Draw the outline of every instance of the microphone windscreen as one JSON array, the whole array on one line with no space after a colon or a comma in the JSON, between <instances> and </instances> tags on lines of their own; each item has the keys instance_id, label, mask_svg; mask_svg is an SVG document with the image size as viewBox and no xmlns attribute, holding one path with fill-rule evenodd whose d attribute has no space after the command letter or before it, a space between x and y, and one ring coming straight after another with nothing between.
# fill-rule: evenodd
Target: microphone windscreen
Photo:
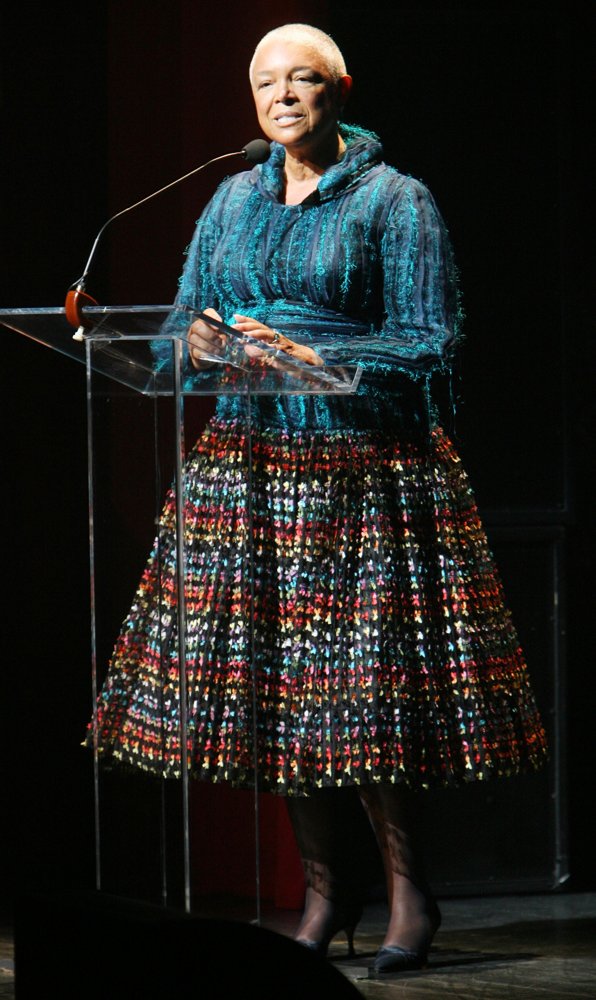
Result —
<instances>
[{"instance_id":1,"label":"microphone windscreen","mask_svg":"<svg viewBox=\"0 0 596 1000\"><path fill-rule=\"evenodd\" d=\"M242 148L242 152L245 158L252 164L264 163L270 156L271 150L269 143L261 139L257 139L250 142Z\"/></svg>"}]
</instances>

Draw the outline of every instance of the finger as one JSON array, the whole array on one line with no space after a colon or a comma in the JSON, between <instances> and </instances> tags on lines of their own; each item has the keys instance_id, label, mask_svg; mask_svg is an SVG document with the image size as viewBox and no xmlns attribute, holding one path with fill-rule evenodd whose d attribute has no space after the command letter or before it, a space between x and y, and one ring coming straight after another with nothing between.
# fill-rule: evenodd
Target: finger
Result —
<instances>
[{"instance_id":1,"label":"finger","mask_svg":"<svg viewBox=\"0 0 596 1000\"><path fill-rule=\"evenodd\" d=\"M275 331L264 323L253 318L244 316L241 314L234 314L235 323L233 324L234 328L246 333L249 332L251 336L262 335L266 336L269 334L273 335Z\"/></svg>"},{"instance_id":2,"label":"finger","mask_svg":"<svg viewBox=\"0 0 596 1000\"><path fill-rule=\"evenodd\" d=\"M285 337L276 330L269 327L265 327L260 325L254 328L249 328L248 325L244 326L239 324L238 327L242 332L249 333L251 338L260 340L281 350L288 350L295 346L292 341Z\"/></svg>"},{"instance_id":3,"label":"finger","mask_svg":"<svg viewBox=\"0 0 596 1000\"><path fill-rule=\"evenodd\" d=\"M249 334L251 339L258 340L267 343L272 341L273 337L272 331L270 331L259 329L241 329L240 332Z\"/></svg>"},{"instance_id":4,"label":"finger","mask_svg":"<svg viewBox=\"0 0 596 1000\"><path fill-rule=\"evenodd\" d=\"M196 331L189 335L188 340L189 346L206 351L211 351L221 345L221 340L220 336L216 334L214 335L209 332L205 333Z\"/></svg>"},{"instance_id":5,"label":"finger","mask_svg":"<svg viewBox=\"0 0 596 1000\"><path fill-rule=\"evenodd\" d=\"M234 319L237 321L254 323L258 325L263 325L258 321L251 317L247 316L243 314L234 314Z\"/></svg>"},{"instance_id":6,"label":"finger","mask_svg":"<svg viewBox=\"0 0 596 1000\"><path fill-rule=\"evenodd\" d=\"M191 330L195 329L200 332L203 336L209 336L218 335L218 327L214 325L213 326L209 324L209 318L213 318L218 324L223 322L219 314L213 308L209 307L202 311L203 316L195 320L191 326Z\"/></svg>"},{"instance_id":7,"label":"finger","mask_svg":"<svg viewBox=\"0 0 596 1000\"><path fill-rule=\"evenodd\" d=\"M202 320L196 320L189 328L189 336L199 336L205 338L210 338L216 336L217 332L215 328L210 326Z\"/></svg>"},{"instance_id":8,"label":"finger","mask_svg":"<svg viewBox=\"0 0 596 1000\"><path fill-rule=\"evenodd\" d=\"M257 357L262 358L266 356L265 352L261 349L253 345L249 344L244 344L244 351L248 357L257 358Z\"/></svg>"},{"instance_id":9,"label":"finger","mask_svg":"<svg viewBox=\"0 0 596 1000\"><path fill-rule=\"evenodd\" d=\"M251 319L246 319L244 320L239 320L233 324L234 329L236 329L245 332L259 331L265 333L270 329L266 326Z\"/></svg>"}]
</instances>

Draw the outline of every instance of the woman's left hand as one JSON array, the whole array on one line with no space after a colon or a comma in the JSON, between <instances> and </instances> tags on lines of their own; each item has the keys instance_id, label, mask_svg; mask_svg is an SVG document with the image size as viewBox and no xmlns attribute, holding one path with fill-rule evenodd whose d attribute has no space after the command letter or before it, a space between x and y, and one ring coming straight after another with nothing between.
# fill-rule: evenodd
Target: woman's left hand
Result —
<instances>
[{"instance_id":1,"label":"woman's left hand","mask_svg":"<svg viewBox=\"0 0 596 1000\"><path fill-rule=\"evenodd\" d=\"M287 354L292 358L314 366L320 366L324 364L323 360L312 348L292 341L277 331L254 319L240 314L234 314L235 323L231 326L242 333L248 334L252 338L263 341L263 343ZM245 344L246 353L250 356L258 356L259 350L255 345Z\"/></svg>"}]
</instances>

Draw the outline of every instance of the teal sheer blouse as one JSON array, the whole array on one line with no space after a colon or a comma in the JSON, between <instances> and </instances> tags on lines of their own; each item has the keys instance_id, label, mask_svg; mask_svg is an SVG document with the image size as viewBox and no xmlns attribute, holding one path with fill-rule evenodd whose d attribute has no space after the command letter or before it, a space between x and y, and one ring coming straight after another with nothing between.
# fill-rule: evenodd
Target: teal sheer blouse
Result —
<instances>
[{"instance_id":1,"label":"teal sheer blouse","mask_svg":"<svg viewBox=\"0 0 596 1000\"><path fill-rule=\"evenodd\" d=\"M228 324L236 313L248 315L313 348L327 364L360 365L365 369L354 405L327 398L259 401L265 422L303 426L377 425L384 418L390 396L407 394L405 382L428 383L434 371L448 371L461 327L461 307L453 251L446 227L428 187L384 163L382 146L377 136L351 124L339 126L347 148L341 160L325 171L314 194L298 205L285 205L282 200L285 149L274 142L268 162L224 179L201 215L189 247L176 302L197 310L214 307ZM224 417L238 414L239 401L219 399L218 414Z\"/></svg>"}]
</instances>

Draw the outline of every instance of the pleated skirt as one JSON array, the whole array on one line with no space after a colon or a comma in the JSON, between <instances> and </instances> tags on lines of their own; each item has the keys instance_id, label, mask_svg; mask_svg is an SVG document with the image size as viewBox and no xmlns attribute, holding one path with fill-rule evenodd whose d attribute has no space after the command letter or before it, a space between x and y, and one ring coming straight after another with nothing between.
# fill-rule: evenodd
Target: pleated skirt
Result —
<instances>
[{"instance_id":1,"label":"pleated skirt","mask_svg":"<svg viewBox=\"0 0 596 1000\"><path fill-rule=\"evenodd\" d=\"M436 426L427 441L397 441L381 431L307 431L254 430L249 439L242 422L212 419L187 459L184 481L185 616L184 657L186 764L192 777L288 795L305 794L315 788L378 782L404 783L413 788L462 783L537 769L547 757L547 740L524 657L465 470L448 437ZM105 761L116 761L170 778L181 775L180 655L176 545L176 500L173 488L166 498L157 537L117 643L84 741Z\"/></svg>"}]
</instances>

